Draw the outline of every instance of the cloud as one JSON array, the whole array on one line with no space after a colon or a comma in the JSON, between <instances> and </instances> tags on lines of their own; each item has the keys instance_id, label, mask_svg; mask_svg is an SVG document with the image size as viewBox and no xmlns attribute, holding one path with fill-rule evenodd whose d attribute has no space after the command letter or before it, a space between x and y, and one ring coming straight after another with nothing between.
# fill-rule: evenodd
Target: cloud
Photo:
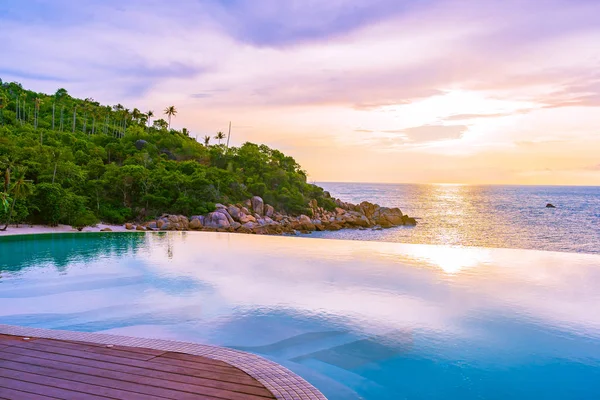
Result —
<instances>
[{"instance_id":1,"label":"cloud","mask_svg":"<svg viewBox=\"0 0 600 400\"><path fill-rule=\"evenodd\" d=\"M444 121L458 121L475 119L486 118L497 118L501 117L512 116L518 112L514 112L506 113L502 113L482 114L458 114L454 115L444 118ZM528 110L522 112L528 112Z\"/></svg>"},{"instance_id":2,"label":"cloud","mask_svg":"<svg viewBox=\"0 0 600 400\"><path fill-rule=\"evenodd\" d=\"M294 1L290 0L233 0L218 2L214 1L204 1L204 4L211 6L212 17L216 18L224 28L233 33L237 40L259 46L273 46L277 47L295 45L312 41L319 41L329 39L396 17L416 8L434 2L422 0L339 0L326 2L319 0Z\"/></svg>"},{"instance_id":3,"label":"cloud","mask_svg":"<svg viewBox=\"0 0 600 400\"><path fill-rule=\"evenodd\" d=\"M401 132L406 136L407 140L413 143L419 143L460 138L468 128L468 126L462 125L425 125L423 126L415 127L402 130Z\"/></svg>"}]
</instances>

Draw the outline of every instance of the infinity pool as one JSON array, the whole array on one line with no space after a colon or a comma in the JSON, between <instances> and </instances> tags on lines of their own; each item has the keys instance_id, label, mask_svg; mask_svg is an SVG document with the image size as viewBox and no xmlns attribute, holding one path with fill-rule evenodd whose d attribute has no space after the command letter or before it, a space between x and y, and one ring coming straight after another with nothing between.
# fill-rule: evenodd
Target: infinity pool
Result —
<instances>
[{"instance_id":1,"label":"infinity pool","mask_svg":"<svg viewBox=\"0 0 600 400\"><path fill-rule=\"evenodd\" d=\"M199 342L241 349L272 359L304 377L331 399L600 399L600 256L518 250L453 247L195 232L191 233L152 233L73 234L0 237L0 324L108 333Z\"/></svg>"}]
</instances>

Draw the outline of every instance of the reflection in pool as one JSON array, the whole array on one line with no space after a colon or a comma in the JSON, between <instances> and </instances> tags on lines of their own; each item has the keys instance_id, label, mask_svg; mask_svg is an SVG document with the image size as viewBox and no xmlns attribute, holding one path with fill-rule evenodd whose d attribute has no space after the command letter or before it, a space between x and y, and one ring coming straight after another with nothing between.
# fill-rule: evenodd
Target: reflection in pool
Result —
<instances>
[{"instance_id":1,"label":"reflection in pool","mask_svg":"<svg viewBox=\"0 0 600 400\"><path fill-rule=\"evenodd\" d=\"M190 341L228 346L260 354L284 365L306 378L331 399L529 399L600 398L600 276L600 256L592 255L481 248L463 248L389 243L198 233L149 234L71 234L0 238L0 323L67 330L99 332Z\"/></svg>"}]
</instances>

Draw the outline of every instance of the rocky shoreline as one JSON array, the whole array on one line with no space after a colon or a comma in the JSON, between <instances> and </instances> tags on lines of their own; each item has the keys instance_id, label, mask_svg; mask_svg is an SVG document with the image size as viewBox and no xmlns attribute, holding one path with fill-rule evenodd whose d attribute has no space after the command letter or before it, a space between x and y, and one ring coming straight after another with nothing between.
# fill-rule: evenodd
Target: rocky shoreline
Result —
<instances>
[{"instance_id":1,"label":"rocky shoreline","mask_svg":"<svg viewBox=\"0 0 600 400\"><path fill-rule=\"evenodd\" d=\"M309 204L312 215L292 216L276 211L273 206L264 203L261 197L255 196L241 203L228 205L217 204L215 211L205 215L197 215L189 217L182 215L164 215L155 220L138 224L129 223L124 226L127 230L150 231L185 231L190 230L201 231L234 232L253 234L282 234L309 233L315 231L334 231L348 228L361 229L382 229L400 226L415 226L417 222L414 218L404 215L399 208L382 207L365 201L359 204L346 203L336 199L336 208L332 211L328 211L318 206L317 201L313 199Z\"/></svg>"}]
</instances>

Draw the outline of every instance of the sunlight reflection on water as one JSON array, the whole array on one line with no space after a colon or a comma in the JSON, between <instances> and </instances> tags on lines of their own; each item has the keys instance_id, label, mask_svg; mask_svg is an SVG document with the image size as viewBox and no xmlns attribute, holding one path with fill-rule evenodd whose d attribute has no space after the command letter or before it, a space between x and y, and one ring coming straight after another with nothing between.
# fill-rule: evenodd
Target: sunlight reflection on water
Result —
<instances>
[{"instance_id":1,"label":"sunlight reflection on water","mask_svg":"<svg viewBox=\"0 0 600 400\"><path fill-rule=\"evenodd\" d=\"M407 214L419 218L417 228L396 228L379 231L344 230L336 232L315 232L311 236L325 238L471 246L536 249L576 252L600 253L600 187L499 186L449 185L416 185L333 183L319 183L334 196L357 204L365 200L389 207L398 207ZM558 205L556 209L545 209L548 202Z\"/></svg>"}]
</instances>

